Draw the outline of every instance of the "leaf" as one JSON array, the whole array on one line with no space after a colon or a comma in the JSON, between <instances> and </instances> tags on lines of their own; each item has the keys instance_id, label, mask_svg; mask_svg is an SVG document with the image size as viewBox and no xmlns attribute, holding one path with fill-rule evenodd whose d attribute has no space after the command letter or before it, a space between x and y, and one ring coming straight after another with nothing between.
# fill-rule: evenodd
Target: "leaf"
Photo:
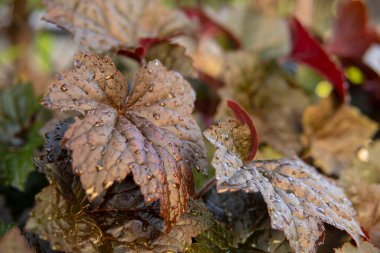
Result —
<instances>
[{"instance_id":1,"label":"leaf","mask_svg":"<svg viewBox=\"0 0 380 253\"><path fill-rule=\"evenodd\" d=\"M223 240L229 244L223 248L230 247L230 248L237 247L241 250L242 247L246 249L256 249L265 252L289 252L290 250L289 245L283 233L279 231L271 229L270 224L269 216L266 209L265 202L259 193L246 193L241 191L233 192L226 192L218 194L215 188L214 188L206 194L204 198L206 205L215 218L223 224L226 224L227 229L231 231L232 238ZM222 238L218 232L216 235Z\"/></svg>"},{"instance_id":2,"label":"leaf","mask_svg":"<svg viewBox=\"0 0 380 253\"><path fill-rule=\"evenodd\" d=\"M252 143L252 147L246 159L248 161L252 160L255 157L258 147L259 140L255 126L252 120L249 116L247 112L237 103L231 100L227 100L227 106L234 112L235 116L235 118L239 120L241 124L247 125L251 134L250 134L252 138L250 143Z\"/></svg>"},{"instance_id":3,"label":"leaf","mask_svg":"<svg viewBox=\"0 0 380 253\"><path fill-rule=\"evenodd\" d=\"M0 239L0 246L1 252L8 253L33 253L29 246L23 237L18 227L15 227L10 230L3 236Z\"/></svg>"},{"instance_id":4,"label":"leaf","mask_svg":"<svg viewBox=\"0 0 380 253\"><path fill-rule=\"evenodd\" d=\"M344 104L335 106L330 97L321 101L319 104L310 106L306 109L302 118L302 123L304 131L302 138L304 145L309 147L307 154L311 156L314 160L314 164L322 169L326 174L333 175L339 175L343 170L351 165L356 153L377 131L378 125L362 114L354 107Z\"/></svg>"},{"instance_id":5,"label":"leaf","mask_svg":"<svg viewBox=\"0 0 380 253\"><path fill-rule=\"evenodd\" d=\"M169 230L181 213L186 211L189 197L193 194L193 180L191 172L192 167L205 170L205 150L199 127L191 115L194 105L195 95L190 85L178 74L166 70L159 61L151 62L139 70L134 77L132 88L128 89L126 81L108 57L103 58L93 55L80 55L75 56L75 69L64 72L50 88L48 95L44 98L43 103L48 108L63 111L76 111L83 114L83 118L76 118L65 134L63 142L68 149L72 150L73 166L74 172L80 176L82 184L90 200L94 200L116 181L120 182L132 172L135 182L140 186L147 202L160 200L161 214L165 219Z\"/></svg>"},{"instance_id":6,"label":"leaf","mask_svg":"<svg viewBox=\"0 0 380 253\"><path fill-rule=\"evenodd\" d=\"M331 82L340 101L344 101L346 92L346 85L344 80L344 76L342 71L330 58L324 50L319 44L307 31L295 17L292 17L289 21L289 26L291 31L292 43L292 49L289 55L289 59L293 60L297 62L305 64L314 69L324 76L328 80Z\"/></svg>"},{"instance_id":7,"label":"leaf","mask_svg":"<svg viewBox=\"0 0 380 253\"><path fill-rule=\"evenodd\" d=\"M167 9L162 5L160 0L144 0L138 1L128 0L124 1L112 0L81 1L77 0L46 0L44 1L48 11L44 19L61 27L73 34L74 40L82 45L85 49L99 53L104 53L109 51L116 50L121 47L126 48L136 48L140 46L140 41L147 38L167 38L189 30L191 24L182 12Z\"/></svg>"},{"instance_id":8,"label":"leaf","mask_svg":"<svg viewBox=\"0 0 380 253\"><path fill-rule=\"evenodd\" d=\"M208 19L213 20L220 27L225 27L224 29L233 39L239 43L237 48L243 48L247 50L255 52L260 56L264 58L274 58L286 55L290 48L290 38L286 21L284 19L276 17L272 15L267 15L261 6L255 2L250 4L225 6L216 10L210 8L206 8L206 12Z\"/></svg>"},{"instance_id":9,"label":"leaf","mask_svg":"<svg viewBox=\"0 0 380 253\"><path fill-rule=\"evenodd\" d=\"M0 237L4 235L11 227L11 225L9 224L5 224L1 218L0 219Z\"/></svg>"},{"instance_id":10,"label":"leaf","mask_svg":"<svg viewBox=\"0 0 380 253\"><path fill-rule=\"evenodd\" d=\"M360 59L372 44L380 42L380 37L377 33L374 27L372 27L369 23L368 11L365 2L361 0L343 0L345 1L340 1L337 12L337 16L334 27L333 34L327 45L327 50L331 53L341 57L356 58Z\"/></svg>"},{"instance_id":11,"label":"leaf","mask_svg":"<svg viewBox=\"0 0 380 253\"><path fill-rule=\"evenodd\" d=\"M26 181L30 172L34 170L32 159L38 148L42 146L43 142L43 138L39 135L39 130L42 124L45 119L42 117L41 108L38 104L33 90L33 86L29 84L25 85L20 84L8 87L0 91L0 152L2 155L0 158L0 183L7 186L10 185L22 191L24 189Z\"/></svg>"},{"instance_id":12,"label":"leaf","mask_svg":"<svg viewBox=\"0 0 380 253\"><path fill-rule=\"evenodd\" d=\"M297 158L286 158L274 160L262 160L254 161L244 164L239 155L230 150L237 150L231 145L237 142L226 141L219 133L228 131L232 120L230 119L218 125L214 125L204 132L207 139L218 148L214 155L212 164L216 170L217 186L218 192L242 190L248 192L260 192L266 202L271 219L273 229L283 230L292 248L297 252L316 252L316 244L320 239L324 230L324 222L345 231L359 244L363 234L359 226L354 219L355 212L342 190L320 174L313 168Z\"/></svg>"},{"instance_id":13,"label":"leaf","mask_svg":"<svg viewBox=\"0 0 380 253\"><path fill-rule=\"evenodd\" d=\"M343 247L335 250L335 253L379 253L380 251L380 249L379 249L375 247L371 244L367 242L363 242L358 248L349 243L344 244Z\"/></svg>"},{"instance_id":14,"label":"leaf","mask_svg":"<svg viewBox=\"0 0 380 253\"><path fill-rule=\"evenodd\" d=\"M357 219L367 232L373 244L378 247L380 246L379 226L380 222L380 179L379 175L380 169L379 151L380 147L380 142L376 141L360 149L357 153L354 161L351 167L344 170L340 178L340 181L357 212Z\"/></svg>"},{"instance_id":15,"label":"leaf","mask_svg":"<svg viewBox=\"0 0 380 253\"><path fill-rule=\"evenodd\" d=\"M178 44L170 43L159 43L159 44L152 46L147 53L146 58L149 61L157 59L161 61L164 66L169 69L176 71L180 73L185 77L190 78L195 78L197 75L195 70L192 65L192 61L190 57L186 53L184 48Z\"/></svg>"},{"instance_id":16,"label":"leaf","mask_svg":"<svg viewBox=\"0 0 380 253\"><path fill-rule=\"evenodd\" d=\"M72 202L67 202L63 196L55 189L54 185L50 185L42 190L36 197L36 204L30 215L30 217L26 225L26 230L30 232L38 234L41 239L49 241L53 250L72 252L97 252L101 246L101 240L102 232L97 225L94 219L86 214L88 208L81 208L80 203Z\"/></svg>"},{"instance_id":17,"label":"leaf","mask_svg":"<svg viewBox=\"0 0 380 253\"><path fill-rule=\"evenodd\" d=\"M290 80L276 63L270 62L261 62L255 54L251 54L244 51L237 51L227 55L225 62L224 73L224 81L226 85L220 91L220 95L222 99L218 109L217 118L220 119L230 114L225 102L230 99L242 104L255 123L260 139L261 143L265 143L279 152L289 155L293 155L299 153L302 149L302 145L299 136L301 132L301 123L300 119L304 110L310 102L309 98L303 90Z\"/></svg>"},{"instance_id":18,"label":"leaf","mask_svg":"<svg viewBox=\"0 0 380 253\"><path fill-rule=\"evenodd\" d=\"M53 183L36 196L37 204L31 213L31 217L28 221L26 228L29 232L37 233L43 239L49 241L55 250L74 252L152 252L183 251L185 247L192 243L191 239L208 227L208 212L199 202L191 202L189 212L182 215L169 234L165 233L164 221L159 214L159 206L157 202L146 204L139 188L133 181L130 176L120 184L115 184L107 193L102 204L98 207L90 205L85 201L69 202L60 195Z\"/></svg>"},{"instance_id":19,"label":"leaf","mask_svg":"<svg viewBox=\"0 0 380 253\"><path fill-rule=\"evenodd\" d=\"M84 196L79 178L75 176L72 170L72 162L71 153L67 150L61 147L61 142L70 124L71 124L75 121L71 118L58 122L49 132L45 134L45 139L44 152L38 157L34 159L34 163L39 170L45 174L49 182L55 185L57 191L66 199L73 201L82 200Z\"/></svg>"}]
</instances>

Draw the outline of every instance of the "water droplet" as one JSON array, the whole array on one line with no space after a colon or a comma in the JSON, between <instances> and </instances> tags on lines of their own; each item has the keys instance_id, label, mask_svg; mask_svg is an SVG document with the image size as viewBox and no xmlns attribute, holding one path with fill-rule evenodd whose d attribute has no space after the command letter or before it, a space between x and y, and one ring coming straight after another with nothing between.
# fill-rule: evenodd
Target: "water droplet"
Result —
<instances>
[{"instance_id":1,"label":"water droplet","mask_svg":"<svg viewBox=\"0 0 380 253\"><path fill-rule=\"evenodd\" d=\"M103 121L97 121L95 124L96 128L97 127L103 126Z\"/></svg>"},{"instance_id":2,"label":"water droplet","mask_svg":"<svg viewBox=\"0 0 380 253\"><path fill-rule=\"evenodd\" d=\"M159 106L164 106L167 105L163 102L159 102Z\"/></svg>"},{"instance_id":3,"label":"water droplet","mask_svg":"<svg viewBox=\"0 0 380 253\"><path fill-rule=\"evenodd\" d=\"M149 180L153 179L154 176L150 174L147 176L148 181Z\"/></svg>"},{"instance_id":4,"label":"water droplet","mask_svg":"<svg viewBox=\"0 0 380 253\"><path fill-rule=\"evenodd\" d=\"M60 90L64 92L68 91L68 87L67 84L63 84L64 85L61 85L60 89L62 89Z\"/></svg>"},{"instance_id":5,"label":"water droplet","mask_svg":"<svg viewBox=\"0 0 380 253\"><path fill-rule=\"evenodd\" d=\"M63 78L62 73L61 75L60 73L56 75L56 80L60 81L64 79Z\"/></svg>"},{"instance_id":6,"label":"water droplet","mask_svg":"<svg viewBox=\"0 0 380 253\"><path fill-rule=\"evenodd\" d=\"M321 213L324 214L325 214L325 212L323 208L317 207L316 206L316 210Z\"/></svg>"},{"instance_id":7,"label":"water droplet","mask_svg":"<svg viewBox=\"0 0 380 253\"><path fill-rule=\"evenodd\" d=\"M177 107L179 106L179 104L177 100L174 101L174 106Z\"/></svg>"},{"instance_id":8,"label":"water droplet","mask_svg":"<svg viewBox=\"0 0 380 253\"><path fill-rule=\"evenodd\" d=\"M113 79L114 77L114 75L112 74L105 77L106 80Z\"/></svg>"},{"instance_id":9,"label":"water droplet","mask_svg":"<svg viewBox=\"0 0 380 253\"><path fill-rule=\"evenodd\" d=\"M119 164L121 161L121 159L117 159L115 163L115 164Z\"/></svg>"},{"instance_id":10,"label":"water droplet","mask_svg":"<svg viewBox=\"0 0 380 253\"><path fill-rule=\"evenodd\" d=\"M148 102L146 102L145 105L147 107L149 107L151 104Z\"/></svg>"},{"instance_id":11,"label":"water droplet","mask_svg":"<svg viewBox=\"0 0 380 253\"><path fill-rule=\"evenodd\" d=\"M135 152L134 153L138 155L142 152L139 150L135 150Z\"/></svg>"},{"instance_id":12,"label":"water droplet","mask_svg":"<svg viewBox=\"0 0 380 253\"><path fill-rule=\"evenodd\" d=\"M154 65L158 66L160 62L158 61L160 60L155 59L153 62Z\"/></svg>"},{"instance_id":13,"label":"water droplet","mask_svg":"<svg viewBox=\"0 0 380 253\"><path fill-rule=\"evenodd\" d=\"M148 91L151 92L153 92L153 88L154 84L153 82L151 83L150 84L148 88Z\"/></svg>"},{"instance_id":14,"label":"water droplet","mask_svg":"<svg viewBox=\"0 0 380 253\"><path fill-rule=\"evenodd\" d=\"M103 166L97 165L96 168L97 171L100 171L104 169Z\"/></svg>"},{"instance_id":15,"label":"water droplet","mask_svg":"<svg viewBox=\"0 0 380 253\"><path fill-rule=\"evenodd\" d=\"M182 116L180 116L178 117L179 121L183 121L184 120Z\"/></svg>"},{"instance_id":16,"label":"water droplet","mask_svg":"<svg viewBox=\"0 0 380 253\"><path fill-rule=\"evenodd\" d=\"M103 182L103 186L106 190L107 189L112 186L113 182L111 181L105 182L107 181Z\"/></svg>"},{"instance_id":17,"label":"water droplet","mask_svg":"<svg viewBox=\"0 0 380 253\"><path fill-rule=\"evenodd\" d=\"M181 186L177 183L173 183L173 187L177 189L181 188L179 187Z\"/></svg>"},{"instance_id":18,"label":"water droplet","mask_svg":"<svg viewBox=\"0 0 380 253\"><path fill-rule=\"evenodd\" d=\"M106 72L105 71L103 68L101 68L98 70L102 73Z\"/></svg>"},{"instance_id":19,"label":"water droplet","mask_svg":"<svg viewBox=\"0 0 380 253\"><path fill-rule=\"evenodd\" d=\"M75 76L74 79L75 81L79 81L79 77Z\"/></svg>"},{"instance_id":20,"label":"water droplet","mask_svg":"<svg viewBox=\"0 0 380 253\"><path fill-rule=\"evenodd\" d=\"M160 114L158 113L154 113L153 116L155 120L159 120L160 118Z\"/></svg>"},{"instance_id":21,"label":"water droplet","mask_svg":"<svg viewBox=\"0 0 380 253\"><path fill-rule=\"evenodd\" d=\"M82 62L79 60L75 60L74 63L75 68L80 68L82 66Z\"/></svg>"}]
</instances>

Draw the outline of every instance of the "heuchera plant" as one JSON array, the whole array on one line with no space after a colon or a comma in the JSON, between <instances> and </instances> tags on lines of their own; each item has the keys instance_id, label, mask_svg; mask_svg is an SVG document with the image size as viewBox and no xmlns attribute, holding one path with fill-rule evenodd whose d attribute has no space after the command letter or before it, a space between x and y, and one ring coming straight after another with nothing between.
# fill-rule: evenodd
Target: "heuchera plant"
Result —
<instances>
[{"instance_id":1,"label":"heuchera plant","mask_svg":"<svg viewBox=\"0 0 380 253\"><path fill-rule=\"evenodd\" d=\"M44 0L47 11L44 19L66 29L80 45L82 52L75 55L72 68L58 73L41 103L46 109L67 114L67 119L59 121L46 135L43 153L34 160L36 166L48 179L49 185L36 196L36 202L25 227L29 240L38 252L199 252L203 253L222 252L331 252L340 247L336 252L380 252L369 241L369 236L357 220L354 208L338 182L328 177L345 178L344 171L354 165L356 152L377 132L378 125L348 104L347 84L340 63L331 57L296 17L278 18L260 13L254 4L239 8L234 7L218 10L184 7L169 1L149 0ZM300 85L287 68L296 64L305 64L332 83L335 92L319 102ZM244 33L251 25L260 23L262 18L274 26L265 29L274 29L281 23L283 38L271 34L257 38L259 32ZM12 252L9 240L19 240L20 252L31 252L17 229L10 231L0 242L0 251ZM219 96L219 103L201 96L196 106L215 108L214 113L194 114L196 98L194 88L208 90L210 96ZM341 56L351 55L352 48L348 45L341 52L338 45L345 43L337 33L327 48ZM362 26L359 32L365 34L368 41L363 48L377 39L373 30ZM244 27L232 24L227 21L245 14ZM346 0L340 12L350 8ZM340 16L336 29L344 25ZM195 181L201 186L195 189Z\"/></svg>"}]
</instances>

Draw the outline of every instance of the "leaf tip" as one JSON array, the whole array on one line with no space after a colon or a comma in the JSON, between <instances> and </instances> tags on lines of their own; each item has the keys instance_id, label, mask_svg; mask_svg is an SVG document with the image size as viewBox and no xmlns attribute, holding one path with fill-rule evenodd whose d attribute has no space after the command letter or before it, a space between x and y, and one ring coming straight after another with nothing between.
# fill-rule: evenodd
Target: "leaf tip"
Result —
<instances>
[{"instance_id":1,"label":"leaf tip","mask_svg":"<svg viewBox=\"0 0 380 253\"><path fill-rule=\"evenodd\" d=\"M253 160L257 152L258 148L259 139L256 128L252 120L248 114L241 106L241 105L236 102L232 100L227 100L227 106L232 110L234 114L236 119L240 121L243 124L247 124L251 132L252 142L252 147L246 159L246 161L248 161Z\"/></svg>"}]
</instances>

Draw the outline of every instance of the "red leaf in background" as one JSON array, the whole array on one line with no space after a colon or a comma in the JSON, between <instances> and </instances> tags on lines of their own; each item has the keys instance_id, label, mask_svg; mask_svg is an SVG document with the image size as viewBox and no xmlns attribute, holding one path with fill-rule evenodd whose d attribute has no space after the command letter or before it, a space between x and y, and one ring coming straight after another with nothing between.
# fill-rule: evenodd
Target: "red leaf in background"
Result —
<instances>
[{"instance_id":1,"label":"red leaf in background","mask_svg":"<svg viewBox=\"0 0 380 253\"><path fill-rule=\"evenodd\" d=\"M343 72L329 57L322 47L320 45L307 31L295 17L292 17L289 21L290 28L292 41L292 49L289 55L289 59L293 60L297 62L305 64L316 70L331 82L335 89L336 94L341 101L344 101L345 97L346 90Z\"/></svg>"},{"instance_id":2,"label":"red leaf in background","mask_svg":"<svg viewBox=\"0 0 380 253\"><path fill-rule=\"evenodd\" d=\"M236 119L240 121L243 124L247 124L247 125L251 131L252 143L252 148L246 160L246 161L250 161L251 160L255 157L258 147L259 140L256 128L252 120L246 111L237 103L231 100L227 100L227 106L232 110L234 114Z\"/></svg>"},{"instance_id":3,"label":"red leaf in background","mask_svg":"<svg viewBox=\"0 0 380 253\"><path fill-rule=\"evenodd\" d=\"M367 8L363 0L346 0L341 2L338 8L337 17L335 23L332 37L327 45L327 50L331 53L341 57L361 58L368 48L374 43L380 43L380 37L377 33L374 28L369 26L368 19L369 21Z\"/></svg>"},{"instance_id":4,"label":"red leaf in background","mask_svg":"<svg viewBox=\"0 0 380 253\"><path fill-rule=\"evenodd\" d=\"M230 31L213 20L200 8L191 8L187 7L182 9L185 14L191 19L198 19L200 23L201 35L209 35L213 36L217 34L224 34L233 44L236 49L241 48L241 44L239 39L231 32Z\"/></svg>"}]
</instances>

